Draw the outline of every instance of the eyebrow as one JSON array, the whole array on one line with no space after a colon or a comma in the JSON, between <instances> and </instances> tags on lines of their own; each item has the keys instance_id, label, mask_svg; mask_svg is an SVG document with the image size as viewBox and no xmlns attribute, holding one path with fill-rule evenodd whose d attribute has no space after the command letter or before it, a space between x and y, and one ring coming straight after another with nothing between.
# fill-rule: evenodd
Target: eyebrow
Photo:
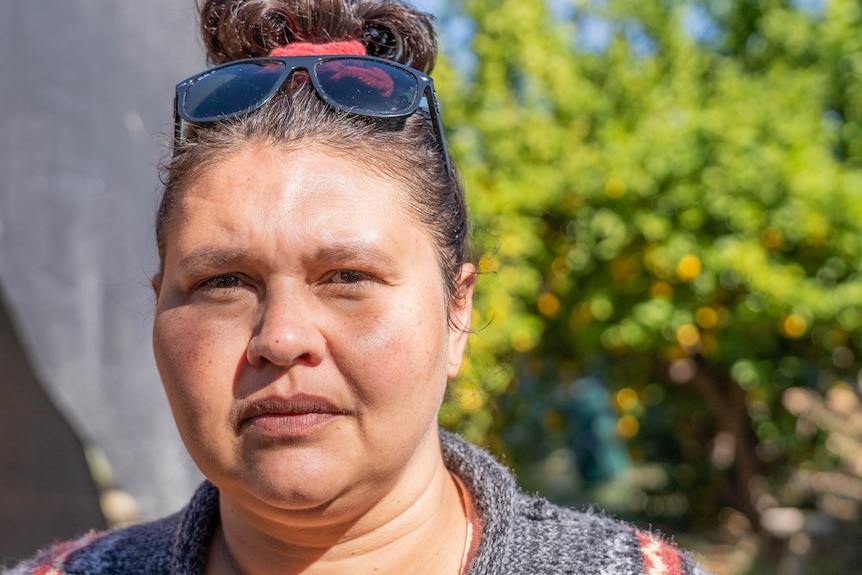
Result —
<instances>
[{"instance_id":1,"label":"eyebrow","mask_svg":"<svg viewBox=\"0 0 862 575\"><path fill-rule=\"evenodd\" d=\"M182 258L179 262L179 268L186 272L195 272L223 266L238 261L247 260L253 256L247 251L242 249L236 248L204 247L193 251Z\"/></svg>"},{"instance_id":2,"label":"eyebrow","mask_svg":"<svg viewBox=\"0 0 862 575\"><path fill-rule=\"evenodd\" d=\"M357 241L355 242L340 242L317 249L314 253L311 259L314 261L323 261L335 263L349 262L356 260L374 260L386 266L396 266L397 260L387 253L373 245L372 243L363 241Z\"/></svg>"},{"instance_id":3,"label":"eyebrow","mask_svg":"<svg viewBox=\"0 0 862 575\"><path fill-rule=\"evenodd\" d=\"M303 258L303 263L326 262L337 264L359 260L364 261L370 260L378 262L385 266L396 266L398 260L369 242L358 241L356 242L340 242L322 247L314 251L310 258ZM202 272L212 268L219 268L235 262L246 261L255 258L254 254L242 248L203 247L193 251L179 260L179 268L185 272L190 273Z\"/></svg>"}]
</instances>

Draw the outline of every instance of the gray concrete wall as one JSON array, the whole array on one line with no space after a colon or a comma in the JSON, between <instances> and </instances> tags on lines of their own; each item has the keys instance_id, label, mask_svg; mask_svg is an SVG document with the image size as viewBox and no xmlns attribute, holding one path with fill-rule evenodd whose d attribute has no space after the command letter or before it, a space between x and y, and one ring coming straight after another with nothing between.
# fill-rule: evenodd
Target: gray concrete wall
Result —
<instances>
[{"instance_id":1,"label":"gray concrete wall","mask_svg":"<svg viewBox=\"0 0 862 575\"><path fill-rule=\"evenodd\" d=\"M173 84L204 66L196 29L194 0L34 0L25 2L4 2L0 22L0 284L38 379L45 383L44 391L83 443L98 445L112 466L117 484L135 495L146 518L162 515L180 507L200 479L179 440L151 357L150 326L153 304L148 279L157 267L152 224L158 193L157 164L164 154L163 141L171 131ZM9 453L0 454L0 490L10 483ZM16 530L15 520L0 514L0 540ZM0 386L11 388L10 381L0 381Z\"/></svg>"}]
</instances>

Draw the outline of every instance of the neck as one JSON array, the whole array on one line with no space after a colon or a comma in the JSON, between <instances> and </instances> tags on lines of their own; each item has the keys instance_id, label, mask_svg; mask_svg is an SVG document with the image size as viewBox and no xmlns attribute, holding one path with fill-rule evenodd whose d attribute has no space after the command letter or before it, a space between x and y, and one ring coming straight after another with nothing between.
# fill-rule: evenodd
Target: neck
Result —
<instances>
[{"instance_id":1,"label":"neck","mask_svg":"<svg viewBox=\"0 0 862 575\"><path fill-rule=\"evenodd\" d=\"M427 575L457 575L460 571L466 535L466 513L456 485L444 464L439 453L429 472L419 479L406 472L373 503L354 516L330 517L325 509L299 513L256 513L221 494L221 525L212 544L207 569L209 575L305 574L310 575L351 572L408 573Z\"/></svg>"}]
</instances>

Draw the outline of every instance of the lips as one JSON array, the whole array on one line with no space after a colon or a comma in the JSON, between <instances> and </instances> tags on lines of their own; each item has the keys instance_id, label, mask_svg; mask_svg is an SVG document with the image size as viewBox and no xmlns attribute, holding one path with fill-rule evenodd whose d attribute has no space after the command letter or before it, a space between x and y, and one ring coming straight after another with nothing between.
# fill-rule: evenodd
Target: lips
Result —
<instances>
[{"instance_id":1,"label":"lips","mask_svg":"<svg viewBox=\"0 0 862 575\"><path fill-rule=\"evenodd\" d=\"M237 433L252 433L276 437L290 437L306 435L350 413L338 407L325 398L304 394L299 394L288 397L269 397L248 403L240 409L236 422Z\"/></svg>"}]
</instances>

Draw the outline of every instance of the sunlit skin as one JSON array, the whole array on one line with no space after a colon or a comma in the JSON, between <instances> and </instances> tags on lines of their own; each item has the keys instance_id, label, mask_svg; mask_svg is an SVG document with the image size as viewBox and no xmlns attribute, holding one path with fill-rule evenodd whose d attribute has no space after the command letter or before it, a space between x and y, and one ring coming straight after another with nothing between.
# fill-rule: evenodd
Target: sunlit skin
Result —
<instances>
[{"instance_id":1,"label":"sunlit skin","mask_svg":"<svg viewBox=\"0 0 862 575\"><path fill-rule=\"evenodd\" d=\"M466 297L446 301L442 274L428 230L415 222L404 202L405 187L344 157L316 148L286 151L264 145L247 146L206 171L183 192L168 233L162 274L154 279L157 298L154 334L155 356L180 433L196 464L219 487L223 535L214 539L213 549L228 550L244 573L456 573L465 535L464 514L456 488L443 464L437 433L437 414L448 380L460 370L471 310L473 267L466 264L460 278ZM208 573L232 572L221 553L210 552Z\"/></svg>"}]
</instances>

